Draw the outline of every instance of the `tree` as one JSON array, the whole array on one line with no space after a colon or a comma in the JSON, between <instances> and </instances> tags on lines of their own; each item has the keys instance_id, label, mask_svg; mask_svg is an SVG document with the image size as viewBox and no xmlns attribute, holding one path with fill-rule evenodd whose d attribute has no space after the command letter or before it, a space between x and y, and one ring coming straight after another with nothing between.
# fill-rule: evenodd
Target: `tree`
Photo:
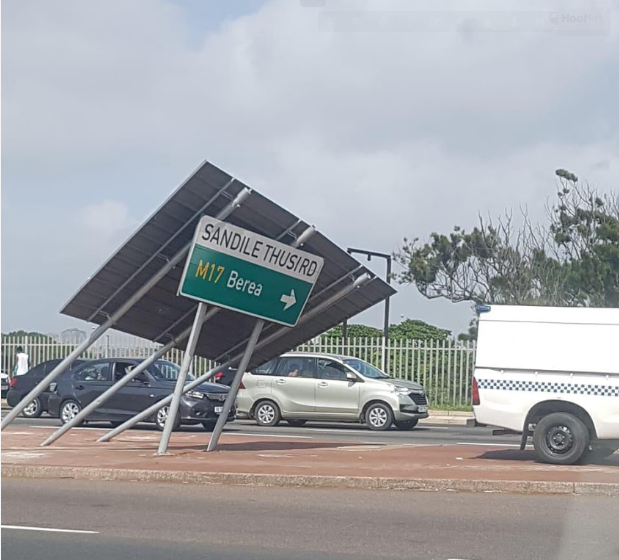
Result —
<instances>
[{"instance_id":1,"label":"tree","mask_svg":"<svg viewBox=\"0 0 619 560\"><path fill-rule=\"evenodd\" d=\"M556 172L561 182L558 193L559 203L548 211L551 220L550 231L557 248L555 257L568 263L566 287L572 298L579 301L584 305L600 307L619 307L619 198L616 193L611 195L600 195L588 185L580 185L576 176L565 170L561 169Z\"/></svg>"},{"instance_id":2,"label":"tree","mask_svg":"<svg viewBox=\"0 0 619 560\"><path fill-rule=\"evenodd\" d=\"M45 341L54 342L54 339L48 335L38 332L32 331L30 332L22 330L18 330L7 333L2 333L2 340L17 339L23 339L26 337L34 341L41 342Z\"/></svg>"},{"instance_id":3,"label":"tree","mask_svg":"<svg viewBox=\"0 0 619 560\"><path fill-rule=\"evenodd\" d=\"M436 339L440 340L448 338L452 332L439 328L419 320L406 319L400 323L390 325L389 335L389 339L424 340ZM360 324L352 324L347 326L347 335L349 339L364 338L382 338L384 330ZM343 337L342 326L338 325L325 333L326 337L339 339Z\"/></svg>"},{"instance_id":4,"label":"tree","mask_svg":"<svg viewBox=\"0 0 619 560\"><path fill-rule=\"evenodd\" d=\"M358 324L351 324L347 326L347 335L349 339L362 338L377 338L383 336L383 330L369 326ZM342 325L340 324L327 331L324 336L331 338L342 338L343 334Z\"/></svg>"},{"instance_id":5,"label":"tree","mask_svg":"<svg viewBox=\"0 0 619 560\"><path fill-rule=\"evenodd\" d=\"M451 332L447 330L436 327L420 320L407 319L396 325L391 325L389 333L391 339L414 340L445 340L450 336Z\"/></svg>"},{"instance_id":6,"label":"tree","mask_svg":"<svg viewBox=\"0 0 619 560\"><path fill-rule=\"evenodd\" d=\"M432 233L427 243L421 245L418 239L404 240L403 247L393 256L405 269L397 278L403 284L413 283L422 295L430 299L445 298L453 302L469 301L473 304L485 303L535 305L601 306L619 307L619 200L616 194L602 195L567 170L558 169L557 201L547 207L549 225L533 224L525 210L521 224L517 227L510 211L496 220L479 218L479 225L468 232L457 226L448 234ZM476 327L473 323L470 335L474 336Z\"/></svg>"}]
</instances>

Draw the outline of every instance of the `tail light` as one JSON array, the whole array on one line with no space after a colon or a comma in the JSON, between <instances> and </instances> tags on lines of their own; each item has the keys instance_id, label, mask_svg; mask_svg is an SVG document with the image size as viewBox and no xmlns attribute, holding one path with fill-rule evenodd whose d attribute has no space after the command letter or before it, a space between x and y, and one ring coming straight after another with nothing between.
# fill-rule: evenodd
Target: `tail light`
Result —
<instances>
[{"instance_id":1,"label":"tail light","mask_svg":"<svg viewBox=\"0 0 619 560\"><path fill-rule=\"evenodd\" d=\"M480 398L478 385L477 381L475 377L473 377L472 390L472 402L473 406L477 406L480 405Z\"/></svg>"},{"instance_id":2,"label":"tail light","mask_svg":"<svg viewBox=\"0 0 619 560\"><path fill-rule=\"evenodd\" d=\"M17 381L17 379L18 378L14 377L10 380L10 385L9 383L10 388L13 388L15 385Z\"/></svg>"},{"instance_id":3,"label":"tail light","mask_svg":"<svg viewBox=\"0 0 619 560\"><path fill-rule=\"evenodd\" d=\"M246 388L243 383L241 379L241 381L239 387L239 389L246 389Z\"/></svg>"}]
</instances>

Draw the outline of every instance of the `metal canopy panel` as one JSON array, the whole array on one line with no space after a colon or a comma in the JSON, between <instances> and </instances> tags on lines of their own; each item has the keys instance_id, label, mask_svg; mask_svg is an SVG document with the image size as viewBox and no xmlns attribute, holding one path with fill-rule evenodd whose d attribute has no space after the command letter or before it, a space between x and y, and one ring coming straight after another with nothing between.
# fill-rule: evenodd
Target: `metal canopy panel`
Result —
<instances>
[{"instance_id":1,"label":"metal canopy panel","mask_svg":"<svg viewBox=\"0 0 619 560\"><path fill-rule=\"evenodd\" d=\"M80 289L62 309L63 314L101 325L174 256L191 242L196 225L202 215L217 216L242 190L250 188L206 161L164 203ZM350 284L362 274L371 274L371 280L311 319L292 329L273 324L266 325L260 340L279 330L283 335L255 351L251 366L262 363L320 334L328 329L382 301L396 292L384 281L376 277L355 259L320 233L316 231L301 248L305 251L323 257L325 264L307 304L304 315ZM185 260L184 256L178 265L172 269L113 326L117 330L165 344L191 325L197 304L194 300L176 296ZM251 194L224 220L240 227L290 244L307 229L310 225L252 189ZM255 318L223 309L203 325L196 351L197 355L219 361L239 353L250 334Z\"/></svg>"}]
</instances>

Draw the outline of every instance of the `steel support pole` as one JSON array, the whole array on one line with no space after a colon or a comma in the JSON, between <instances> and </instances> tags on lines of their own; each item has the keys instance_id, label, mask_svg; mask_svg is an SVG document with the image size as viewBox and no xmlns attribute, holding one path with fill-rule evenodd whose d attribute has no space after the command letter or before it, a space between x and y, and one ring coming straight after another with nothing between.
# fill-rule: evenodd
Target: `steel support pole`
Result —
<instances>
[{"instance_id":1,"label":"steel support pole","mask_svg":"<svg viewBox=\"0 0 619 560\"><path fill-rule=\"evenodd\" d=\"M189 243L175 255L116 311L101 325L94 331L90 337L76 348L17 404L2 421L0 429L4 430L21 412L28 404L42 393L65 369L110 328L139 300L153 287L173 268L180 262L190 248L191 243ZM251 193L245 188L219 215L227 215L243 201Z\"/></svg>"},{"instance_id":2,"label":"steel support pole","mask_svg":"<svg viewBox=\"0 0 619 560\"><path fill-rule=\"evenodd\" d=\"M101 325L92 333L90 337L76 348L17 404L2 421L0 429L4 430L19 414L29 403L37 397L89 347L97 340L110 328L138 301L160 281L172 269L182 260L191 246L191 241L173 256L167 263L144 284L116 311ZM249 189L244 189L217 215L217 219L224 219L252 193Z\"/></svg>"},{"instance_id":3,"label":"steel support pole","mask_svg":"<svg viewBox=\"0 0 619 560\"><path fill-rule=\"evenodd\" d=\"M386 297L385 301L384 324L383 335L382 368L385 373L389 373L386 368L388 363L387 356L387 348L389 344L390 311L390 297ZM391 276L391 255L386 258L387 262L386 280L389 285L390 284Z\"/></svg>"},{"instance_id":4,"label":"steel support pole","mask_svg":"<svg viewBox=\"0 0 619 560\"><path fill-rule=\"evenodd\" d=\"M350 293L361 287L373 278L370 274L366 273L356 278L353 283L347 286L302 316L297 325L303 324L335 303ZM171 395L159 401L100 438L97 442L106 442L143 420L153 415L161 408L171 402L172 398ZM208 380L217 372L224 368L231 366L239 359L241 355L235 355L234 357L221 365L210 370L185 386L183 393L193 389ZM255 349L259 349L276 339L290 329L287 327L283 327L262 340L257 344Z\"/></svg>"},{"instance_id":5,"label":"steel support pole","mask_svg":"<svg viewBox=\"0 0 619 560\"><path fill-rule=\"evenodd\" d=\"M72 420L62 426L42 443L41 446L47 446L61 437L72 428L79 424L104 403L113 395L124 386L134 379L152 364L163 356L178 344L187 338L191 331L191 326L182 333L164 346L152 355L140 363L121 379L109 388L75 416ZM206 322L220 310L213 308L207 312L203 322Z\"/></svg>"},{"instance_id":6,"label":"steel support pole","mask_svg":"<svg viewBox=\"0 0 619 560\"><path fill-rule=\"evenodd\" d=\"M179 409L181 399L187 375L192 363L195 350L199 337L206 311L206 304L199 302L191 331L178 376L161 438L158 449L158 454L162 455L166 453L169 442Z\"/></svg>"},{"instance_id":7,"label":"steel support pole","mask_svg":"<svg viewBox=\"0 0 619 560\"><path fill-rule=\"evenodd\" d=\"M165 242L159 249L157 253L153 253L149 258L106 299L88 319L90 323L97 315L101 311L140 273L158 256L159 252L169 245L183 230L190 223L191 219ZM250 190L245 187L236 197L232 202L227 205L217 216L217 218L223 220L251 194ZM235 180L234 177L219 191L204 204L199 210L195 212L193 217L197 216L212 204L216 199L222 195Z\"/></svg>"},{"instance_id":8,"label":"steel support pole","mask_svg":"<svg viewBox=\"0 0 619 560\"><path fill-rule=\"evenodd\" d=\"M40 395L49 385L53 381L90 346L97 340L111 327L114 322L110 319L101 325L92 332L91 336L79 345L63 360L38 384L3 418L1 425L1 430L4 430L21 412L29 403Z\"/></svg>"},{"instance_id":9,"label":"steel support pole","mask_svg":"<svg viewBox=\"0 0 619 560\"><path fill-rule=\"evenodd\" d=\"M207 447L207 451L211 451L215 449L234 403L238 393L242 378L247 368L265 322L260 318L255 324L242 357L222 410L220 414Z\"/></svg>"}]
</instances>

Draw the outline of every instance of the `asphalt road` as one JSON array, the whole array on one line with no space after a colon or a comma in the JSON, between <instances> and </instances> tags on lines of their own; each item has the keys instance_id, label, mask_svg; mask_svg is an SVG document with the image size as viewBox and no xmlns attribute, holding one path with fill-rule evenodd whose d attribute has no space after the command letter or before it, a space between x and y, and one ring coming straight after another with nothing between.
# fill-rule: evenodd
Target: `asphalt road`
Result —
<instances>
[{"instance_id":1,"label":"asphalt road","mask_svg":"<svg viewBox=\"0 0 619 560\"><path fill-rule=\"evenodd\" d=\"M2 484L2 552L4 560L61 558L65 560L100 560L112 558L240 560L259 559L354 559L398 558L410 560L474 559L479 560L583 560L616 560L619 556L619 500L603 497L433 493L406 491L381 491L147 484L62 480L3 479ZM90 534L40 532L41 527L95 532ZM27 531L6 526L31 527Z\"/></svg>"},{"instance_id":2,"label":"asphalt road","mask_svg":"<svg viewBox=\"0 0 619 560\"><path fill-rule=\"evenodd\" d=\"M283 422L275 428L258 427L253 421L238 420L227 425L226 431L242 434L250 434L257 437L271 435L296 437L358 443L379 443L394 444L401 443L452 444L456 443L519 446L520 436L492 436L492 430L488 428L472 428L454 425L434 425L423 423L410 432L393 429L386 432L374 432L361 425L355 424L334 424L310 423L300 428L294 428ZM60 427L59 419L44 416L35 420L17 417L11 426L28 427ZM111 429L109 423L91 423L85 429L96 428ZM184 426L182 430L189 431L203 432L202 426ZM141 424L135 429L153 431L154 427L148 424Z\"/></svg>"}]
</instances>

